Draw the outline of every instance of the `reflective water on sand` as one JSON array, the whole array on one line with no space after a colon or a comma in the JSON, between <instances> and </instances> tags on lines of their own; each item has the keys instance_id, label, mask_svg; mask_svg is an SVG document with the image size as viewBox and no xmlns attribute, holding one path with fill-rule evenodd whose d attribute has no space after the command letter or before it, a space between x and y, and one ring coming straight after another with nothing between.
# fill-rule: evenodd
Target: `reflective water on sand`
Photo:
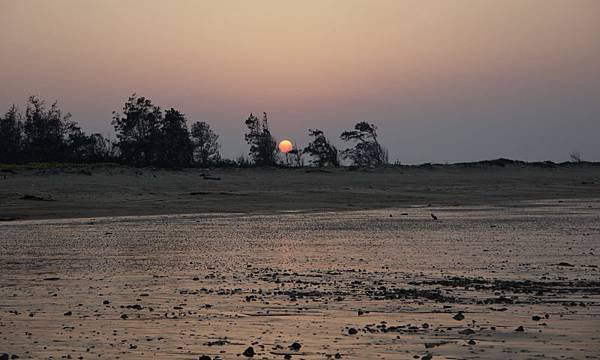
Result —
<instances>
[{"instance_id":1,"label":"reflective water on sand","mask_svg":"<svg viewBox=\"0 0 600 360\"><path fill-rule=\"evenodd\" d=\"M600 356L600 284L599 279L600 201L554 201L521 204L510 207L483 207L415 208L335 213L289 213L273 215L216 214L8 222L0 224L0 351L26 358L80 358L169 358L192 359L204 354L223 359L238 358L251 345L259 358L323 359L327 357L400 359L433 355L437 358L516 358ZM298 351L288 347L295 341L302 345ZM452 318L461 311L465 319Z\"/></svg>"}]
</instances>

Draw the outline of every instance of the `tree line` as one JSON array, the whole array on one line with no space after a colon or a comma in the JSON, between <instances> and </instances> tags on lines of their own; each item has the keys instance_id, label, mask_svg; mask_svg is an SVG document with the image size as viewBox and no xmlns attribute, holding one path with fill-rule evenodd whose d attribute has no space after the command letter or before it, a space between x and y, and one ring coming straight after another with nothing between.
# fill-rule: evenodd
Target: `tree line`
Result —
<instances>
[{"instance_id":1,"label":"tree line","mask_svg":"<svg viewBox=\"0 0 600 360\"><path fill-rule=\"evenodd\" d=\"M244 138L249 147L248 159L241 157L237 161L221 158L219 137L206 122L196 121L188 128L186 115L173 108L164 110L149 99L134 94L127 99L121 111L113 112L112 124L117 139L109 139L97 133L87 135L69 113L63 113L56 102L48 106L44 101L34 96L28 98L24 113L14 105L0 118L0 163L61 162L84 163L113 162L135 166L151 166L177 168L193 166L209 167L256 166L303 166L306 158L311 166L324 167L338 167L342 161L356 167L377 167L387 163L387 150L378 142L377 127L367 122L358 122L352 130L341 132L340 139L352 145L340 152L320 129L309 129L310 143L302 149L294 148L286 154L280 154L275 138L270 133L267 112L260 118L251 113L244 123L247 129Z\"/></svg>"}]
</instances>

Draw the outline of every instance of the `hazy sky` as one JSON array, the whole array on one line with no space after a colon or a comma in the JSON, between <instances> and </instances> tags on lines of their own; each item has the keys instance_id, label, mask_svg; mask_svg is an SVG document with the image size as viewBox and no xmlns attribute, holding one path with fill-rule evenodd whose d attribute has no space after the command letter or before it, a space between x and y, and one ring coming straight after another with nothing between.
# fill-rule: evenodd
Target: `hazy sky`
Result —
<instances>
[{"instance_id":1,"label":"hazy sky","mask_svg":"<svg viewBox=\"0 0 600 360\"><path fill-rule=\"evenodd\" d=\"M436 0L309 0L169 1L97 0L0 0L0 110L5 111L13 102L22 106L28 95L35 94L49 100L57 100L63 109L72 113L86 131L112 134L111 111L120 110L128 95L134 92L152 98L157 105L179 108L192 121L208 121L220 135L224 154L230 158L248 152L243 139L243 121L250 112L269 112L272 131L278 139L293 138L306 145L308 128L318 127L336 141L341 131L362 120L378 124L382 142L390 151L390 159L409 163L466 161L502 157L530 160L567 160L569 152L580 151L586 160L600 160L600 0Z\"/></svg>"}]
</instances>

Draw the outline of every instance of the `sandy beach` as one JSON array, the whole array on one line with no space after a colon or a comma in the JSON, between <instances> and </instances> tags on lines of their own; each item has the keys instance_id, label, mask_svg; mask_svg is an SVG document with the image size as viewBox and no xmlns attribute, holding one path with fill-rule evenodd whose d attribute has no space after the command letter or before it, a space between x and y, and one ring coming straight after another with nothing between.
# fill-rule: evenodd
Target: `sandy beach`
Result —
<instances>
[{"instance_id":1,"label":"sandy beach","mask_svg":"<svg viewBox=\"0 0 600 360\"><path fill-rule=\"evenodd\" d=\"M406 207L381 210L271 214L236 214L141 216L55 220L17 220L0 224L1 265L4 273L0 279L0 350L24 358L75 358L246 359L339 359L468 359L599 358L600 296L598 245L600 241L600 202L595 200L523 201L516 206L493 205Z\"/></svg>"},{"instance_id":2,"label":"sandy beach","mask_svg":"<svg viewBox=\"0 0 600 360\"><path fill-rule=\"evenodd\" d=\"M599 358L600 286L598 279L600 232L599 170L584 167L551 169L387 169L367 172L286 170L165 171L121 168L74 170L31 170L4 175L0 227L0 352L24 358L103 358L222 359L314 359L333 358L352 359Z\"/></svg>"},{"instance_id":3,"label":"sandy beach","mask_svg":"<svg viewBox=\"0 0 600 360\"><path fill-rule=\"evenodd\" d=\"M318 169L223 169L212 170L190 169L178 171L144 168L140 169L115 166L90 166L35 169L22 168L3 170L0 174L0 218L4 220L171 214L227 212L232 213L276 213L282 211L341 211L410 206L515 204L524 200L584 198L600 198L600 166L591 165L534 166L448 166L389 168L372 170Z\"/></svg>"}]
</instances>

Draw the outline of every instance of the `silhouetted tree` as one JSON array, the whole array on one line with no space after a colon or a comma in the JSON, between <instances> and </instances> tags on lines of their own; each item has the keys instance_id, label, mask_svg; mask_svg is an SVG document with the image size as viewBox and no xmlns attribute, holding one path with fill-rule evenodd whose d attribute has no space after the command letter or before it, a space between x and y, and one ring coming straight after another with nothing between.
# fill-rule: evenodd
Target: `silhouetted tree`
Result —
<instances>
[{"instance_id":1,"label":"silhouetted tree","mask_svg":"<svg viewBox=\"0 0 600 360\"><path fill-rule=\"evenodd\" d=\"M295 144L294 145L292 150L291 150L286 154L288 159L291 166L300 167L304 166L303 151L297 148Z\"/></svg>"},{"instance_id":2,"label":"silhouetted tree","mask_svg":"<svg viewBox=\"0 0 600 360\"><path fill-rule=\"evenodd\" d=\"M46 109L44 102L33 95L29 98L27 108L25 113L24 130L24 147L27 160L43 162L50 161L62 161L67 160L70 156L71 149L70 140L80 135L81 131L76 122L71 120L71 114L62 115L62 111L58 107L56 102L48 109Z\"/></svg>"},{"instance_id":3,"label":"silhouetted tree","mask_svg":"<svg viewBox=\"0 0 600 360\"><path fill-rule=\"evenodd\" d=\"M122 160L126 163L134 165L144 165L157 164L159 159L160 145L162 112L160 107L153 105L150 99L142 97L137 97L137 99L135 94L128 98L123 108L123 115L113 112L113 119L112 123L118 138L118 145Z\"/></svg>"},{"instance_id":4,"label":"silhouetted tree","mask_svg":"<svg viewBox=\"0 0 600 360\"><path fill-rule=\"evenodd\" d=\"M88 136L82 130L72 132L67 140L67 146L69 150L65 160L72 162L81 162L86 163L116 161L117 155L114 144L109 140L103 137L101 134L95 133Z\"/></svg>"},{"instance_id":5,"label":"silhouetted tree","mask_svg":"<svg viewBox=\"0 0 600 360\"><path fill-rule=\"evenodd\" d=\"M88 136L87 138L85 150L85 158L87 162L102 162L113 161L117 159L118 155L117 149L115 145L111 140L106 138L100 134L95 133Z\"/></svg>"},{"instance_id":6,"label":"silhouetted tree","mask_svg":"<svg viewBox=\"0 0 600 360\"><path fill-rule=\"evenodd\" d=\"M160 129L161 135L159 144L159 165L170 167L183 167L191 164L193 147L189 134L186 123L185 115L172 108L165 112L164 118L160 119Z\"/></svg>"},{"instance_id":7,"label":"silhouetted tree","mask_svg":"<svg viewBox=\"0 0 600 360\"><path fill-rule=\"evenodd\" d=\"M211 129L209 124L205 122L195 122L191 128L191 134L193 147L194 161L201 166L206 167L216 163L221 159L219 151L220 146L217 141L219 136Z\"/></svg>"},{"instance_id":8,"label":"silhouetted tree","mask_svg":"<svg viewBox=\"0 0 600 360\"><path fill-rule=\"evenodd\" d=\"M245 123L248 128L248 133L245 134L245 139L250 147L249 155L257 166L272 166L276 165L276 149L277 145L275 140L269 131L267 114L265 111L262 120L258 118L251 113L249 117L245 121Z\"/></svg>"},{"instance_id":9,"label":"silhouetted tree","mask_svg":"<svg viewBox=\"0 0 600 360\"><path fill-rule=\"evenodd\" d=\"M338 150L335 146L331 144L322 131L318 129L309 129L309 136L313 137L313 140L301 151L310 155L311 159L310 161L312 165L320 167L327 166L339 166Z\"/></svg>"},{"instance_id":10,"label":"silhouetted tree","mask_svg":"<svg viewBox=\"0 0 600 360\"><path fill-rule=\"evenodd\" d=\"M577 163L581 163L582 162L582 158L581 153L577 152L573 152L569 154L569 156L571 160L571 162Z\"/></svg>"},{"instance_id":11,"label":"silhouetted tree","mask_svg":"<svg viewBox=\"0 0 600 360\"><path fill-rule=\"evenodd\" d=\"M18 163L23 161L22 149L23 125L20 114L14 104L3 117L0 117L0 163Z\"/></svg>"},{"instance_id":12,"label":"silhouetted tree","mask_svg":"<svg viewBox=\"0 0 600 360\"><path fill-rule=\"evenodd\" d=\"M354 130L346 131L343 132L340 137L344 141L355 141L356 145L352 148L344 150L341 154L343 158L351 160L354 166L364 167L381 166L387 161L387 156L386 152L378 142L377 139L377 128L375 125L364 122L360 122L355 125Z\"/></svg>"}]
</instances>

